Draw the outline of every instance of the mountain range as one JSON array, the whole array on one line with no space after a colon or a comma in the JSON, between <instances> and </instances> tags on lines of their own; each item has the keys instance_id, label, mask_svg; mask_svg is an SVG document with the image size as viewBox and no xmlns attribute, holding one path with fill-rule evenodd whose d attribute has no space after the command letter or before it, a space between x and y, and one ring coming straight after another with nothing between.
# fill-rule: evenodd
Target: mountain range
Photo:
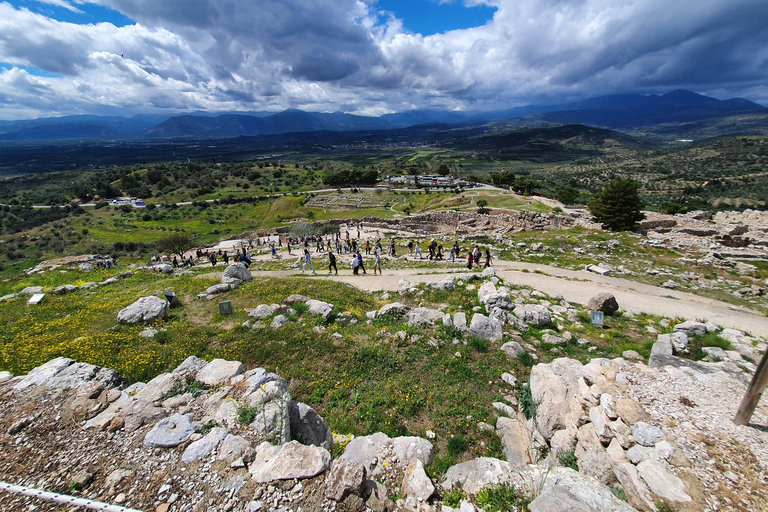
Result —
<instances>
[{"instance_id":1,"label":"mountain range","mask_svg":"<svg viewBox=\"0 0 768 512\"><path fill-rule=\"evenodd\" d=\"M749 129L768 128L768 108L741 98L721 100L684 90L677 90L663 95L647 95L631 94L602 96L570 104L550 105L533 105L492 112L457 112L434 110L416 110L373 117L360 116L342 113L316 113L292 109L277 113L259 112L231 112L221 113L199 112L173 116L141 115L132 117L74 116L18 121L0 121L0 141L144 139L206 139L269 135L300 132L333 131L344 132L397 129L432 123L470 125L502 120L512 120L516 123L534 126L575 123L624 131L661 128L670 133L670 126L703 123L740 115L752 115Z\"/></svg>"}]
</instances>

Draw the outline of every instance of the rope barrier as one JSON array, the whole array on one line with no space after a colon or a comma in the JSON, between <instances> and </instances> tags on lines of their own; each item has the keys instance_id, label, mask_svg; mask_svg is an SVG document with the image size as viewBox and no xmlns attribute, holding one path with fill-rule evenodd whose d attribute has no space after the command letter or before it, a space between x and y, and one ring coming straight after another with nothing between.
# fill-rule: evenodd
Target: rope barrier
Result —
<instances>
[{"instance_id":1,"label":"rope barrier","mask_svg":"<svg viewBox=\"0 0 768 512\"><path fill-rule=\"evenodd\" d=\"M138 510L76 497L15 485L4 482L0 482L0 490L6 491L48 501L95 510L106 512L143 512Z\"/></svg>"}]
</instances>

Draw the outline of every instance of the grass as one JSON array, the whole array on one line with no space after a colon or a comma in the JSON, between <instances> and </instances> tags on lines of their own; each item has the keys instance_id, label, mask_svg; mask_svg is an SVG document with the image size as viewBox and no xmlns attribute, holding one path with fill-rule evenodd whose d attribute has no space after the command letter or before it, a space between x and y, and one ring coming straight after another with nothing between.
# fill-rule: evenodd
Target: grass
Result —
<instances>
[{"instance_id":1,"label":"grass","mask_svg":"<svg viewBox=\"0 0 768 512\"><path fill-rule=\"evenodd\" d=\"M485 488L478 492L476 499L478 505L487 512L504 512L524 509L528 505L528 501L519 496L515 488L510 485L502 485Z\"/></svg>"}]
</instances>

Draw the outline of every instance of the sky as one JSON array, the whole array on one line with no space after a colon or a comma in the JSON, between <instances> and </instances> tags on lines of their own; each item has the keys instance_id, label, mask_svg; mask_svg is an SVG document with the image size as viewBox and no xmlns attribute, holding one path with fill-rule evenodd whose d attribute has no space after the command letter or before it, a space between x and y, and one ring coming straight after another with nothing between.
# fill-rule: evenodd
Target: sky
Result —
<instances>
[{"instance_id":1,"label":"sky","mask_svg":"<svg viewBox=\"0 0 768 512\"><path fill-rule=\"evenodd\" d=\"M661 94L681 88L720 98L743 97L768 106L768 5L762 0L469 0L0 0L0 119L8 120L79 114L117 115L168 114L190 111L279 111L291 108L313 111L375 115L418 109L488 111L530 104L562 103L607 94Z\"/></svg>"}]
</instances>

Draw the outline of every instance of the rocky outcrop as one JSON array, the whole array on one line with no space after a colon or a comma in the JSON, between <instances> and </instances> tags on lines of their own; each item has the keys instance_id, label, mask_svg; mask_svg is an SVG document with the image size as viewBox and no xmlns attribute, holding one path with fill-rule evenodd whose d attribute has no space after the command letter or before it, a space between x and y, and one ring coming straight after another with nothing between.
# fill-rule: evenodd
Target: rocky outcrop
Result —
<instances>
[{"instance_id":1,"label":"rocky outcrop","mask_svg":"<svg viewBox=\"0 0 768 512\"><path fill-rule=\"evenodd\" d=\"M135 302L117 313L117 319L118 323L127 324L148 324L152 323L160 318L167 316L169 307L168 301L166 299L153 296L149 296L140 298Z\"/></svg>"},{"instance_id":2,"label":"rocky outcrop","mask_svg":"<svg viewBox=\"0 0 768 512\"><path fill-rule=\"evenodd\" d=\"M225 270L222 277L222 284L231 284L237 286L241 284L252 280L253 278L250 272L242 262L236 262L229 265Z\"/></svg>"}]
</instances>

